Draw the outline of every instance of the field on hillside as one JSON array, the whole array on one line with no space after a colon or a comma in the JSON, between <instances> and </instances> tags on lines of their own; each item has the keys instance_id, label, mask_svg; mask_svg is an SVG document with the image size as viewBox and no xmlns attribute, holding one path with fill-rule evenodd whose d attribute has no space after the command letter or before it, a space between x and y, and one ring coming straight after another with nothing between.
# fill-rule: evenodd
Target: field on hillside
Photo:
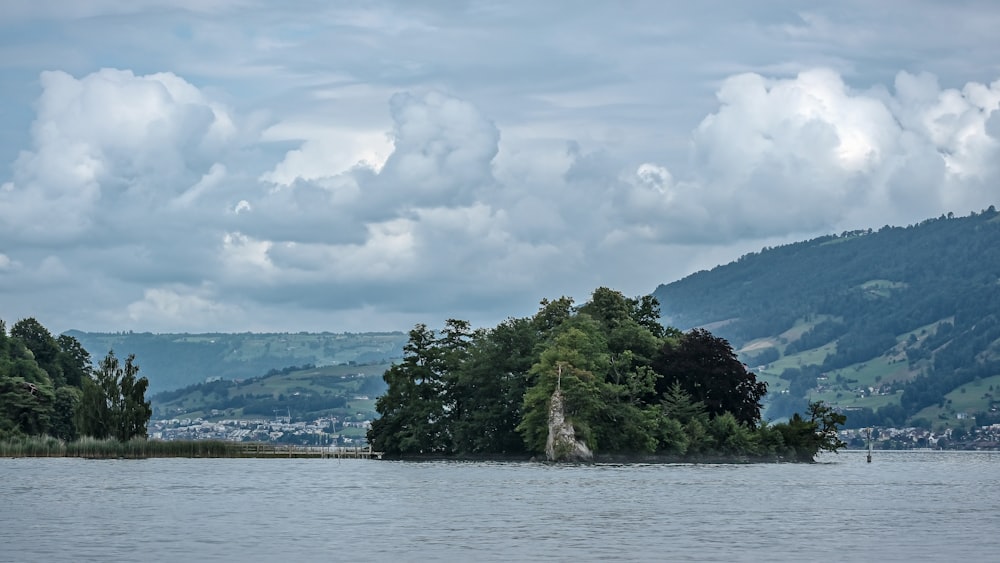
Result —
<instances>
[{"instance_id":1,"label":"field on hillside","mask_svg":"<svg viewBox=\"0 0 1000 563\"><path fill-rule=\"evenodd\" d=\"M819 400L839 408L865 408L876 409L886 405L899 404L899 397L903 384L911 380L919 372L919 368L911 368L906 360L905 349L908 344L921 341L934 332L944 319L897 336L897 345L880 356L841 368L822 372L806 397L810 402ZM768 383L769 394L775 395L789 389L789 382L779 377L788 369L799 369L810 366L822 366L825 360L837 351L837 341L833 340L818 347L785 355L788 345L797 340L810 329L831 318L827 316L817 316L809 321L802 320L776 338L755 340L747 344L740 352L751 354L768 347L773 347L781 352L780 358L765 365L754 368L759 378ZM871 288L893 287L888 284L872 283Z\"/></svg>"},{"instance_id":2,"label":"field on hillside","mask_svg":"<svg viewBox=\"0 0 1000 563\"><path fill-rule=\"evenodd\" d=\"M171 418L240 419L263 418L290 413L295 419L325 416L373 418L374 412L374 399L384 391L385 385L381 377L390 364L326 366L302 369L285 369L265 376L233 381L223 380L193 385L180 390L160 393L152 397L155 418Z\"/></svg>"},{"instance_id":3,"label":"field on hillside","mask_svg":"<svg viewBox=\"0 0 1000 563\"><path fill-rule=\"evenodd\" d=\"M960 386L945 395L942 403L921 409L913 419L923 419L927 421L935 428L954 426L961 420L967 420L977 412L996 412L1000 407L1000 375L976 380Z\"/></svg>"}]
</instances>

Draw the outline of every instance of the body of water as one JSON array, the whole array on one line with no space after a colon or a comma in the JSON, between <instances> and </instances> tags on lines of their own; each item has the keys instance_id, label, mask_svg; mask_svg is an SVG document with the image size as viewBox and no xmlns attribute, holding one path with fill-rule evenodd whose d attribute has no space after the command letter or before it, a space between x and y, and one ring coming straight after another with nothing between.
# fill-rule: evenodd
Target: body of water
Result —
<instances>
[{"instance_id":1,"label":"body of water","mask_svg":"<svg viewBox=\"0 0 1000 563\"><path fill-rule=\"evenodd\" d=\"M868 465L862 452L824 456L818 464L686 465L553 465L526 463L403 462L317 459L152 459L148 460L0 459L0 561L285 561L571 561L594 560L681 561L1000 561L1000 455L982 452L878 452Z\"/></svg>"}]
</instances>

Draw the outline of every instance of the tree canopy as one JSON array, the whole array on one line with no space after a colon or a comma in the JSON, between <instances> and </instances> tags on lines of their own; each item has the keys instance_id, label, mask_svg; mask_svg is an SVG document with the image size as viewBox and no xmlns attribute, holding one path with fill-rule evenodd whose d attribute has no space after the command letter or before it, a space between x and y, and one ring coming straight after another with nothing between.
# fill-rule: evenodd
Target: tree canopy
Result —
<instances>
[{"instance_id":1,"label":"tree canopy","mask_svg":"<svg viewBox=\"0 0 1000 563\"><path fill-rule=\"evenodd\" d=\"M114 438L120 441L126 441L135 437L147 437L146 426L152 413L149 401L145 400L145 392L148 387L148 381L145 377L137 378L139 367L134 363L134 355L128 356L123 366L112 350L101 362L94 378L84 379L82 400L77 419L80 433L100 439Z\"/></svg>"}]
</instances>

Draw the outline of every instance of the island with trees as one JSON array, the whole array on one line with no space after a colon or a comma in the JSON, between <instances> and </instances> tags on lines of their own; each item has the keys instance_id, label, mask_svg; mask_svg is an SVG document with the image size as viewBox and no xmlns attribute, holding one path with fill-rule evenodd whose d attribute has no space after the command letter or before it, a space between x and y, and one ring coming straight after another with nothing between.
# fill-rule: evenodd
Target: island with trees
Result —
<instances>
[{"instance_id":1,"label":"island with trees","mask_svg":"<svg viewBox=\"0 0 1000 563\"><path fill-rule=\"evenodd\" d=\"M383 377L389 389L375 404L380 417L373 422L367 438L374 448L393 458L542 458L554 461L626 460L727 461L812 461L820 451L835 451L845 445L836 436L844 416L820 402L810 403L805 413L793 415L787 422L771 424L761 419L761 401L768 387L741 363L727 341L699 328L685 333L661 325L659 303L653 296L630 298L617 291L602 287L594 291L589 301L578 306L569 297L543 301L534 317L509 319L492 328L473 330L467 321L450 319L439 332L421 324L411 329L402 361L388 369Z\"/></svg>"}]
</instances>

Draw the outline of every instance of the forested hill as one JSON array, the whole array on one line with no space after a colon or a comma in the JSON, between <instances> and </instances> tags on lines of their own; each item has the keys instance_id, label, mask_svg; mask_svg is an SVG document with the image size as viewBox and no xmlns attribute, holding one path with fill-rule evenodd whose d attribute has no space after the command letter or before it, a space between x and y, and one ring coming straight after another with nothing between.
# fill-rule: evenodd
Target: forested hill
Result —
<instances>
[{"instance_id":1,"label":"forested hill","mask_svg":"<svg viewBox=\"0 0 1000 563\"><path fill-rule=\"evenodd\" d=\"M150 394L172 390L213 379L240 379L260 376L272 370L293 366L310 364L318 366L353 363L358 364L385 363L402 357L406 335L401 332L371 333L262 333L160 334L128 332L112 333L97 333L69 331L67 335L75 338L97 358L112 349L121 355L134 354L144 376L148 377Z\"/></svg>"},{"instance_id":2,"label":"forested hill","mask_svg":"<svg viewBox=\"0 0 1000 563\"><path fill-rule=\"evenodd\" d=\"M778 404L805 397L820 398L851 407L885 408L877 422L939 424L978 415L989 420L994 382L1000 386L1000 216L993 207L966 217L943 216L910 226L847 232L751 253L730 264L697 273L654 290L667 322L680 328L707 327L742 351L743 359L774 380L771 391L787 395ZM853 418L860 423L869 413L863 410Z\"/></svg>"}]
</instances>

